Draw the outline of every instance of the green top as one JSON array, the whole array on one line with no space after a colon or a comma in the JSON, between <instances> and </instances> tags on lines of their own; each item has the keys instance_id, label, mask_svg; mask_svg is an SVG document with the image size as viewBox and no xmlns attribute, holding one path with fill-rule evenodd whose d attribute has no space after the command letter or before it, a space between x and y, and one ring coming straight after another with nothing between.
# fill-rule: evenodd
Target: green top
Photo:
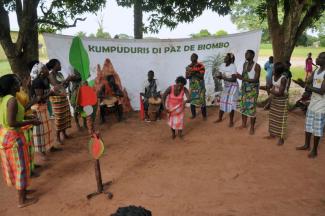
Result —
<instances>
[{"instance_id":1,"label":"green top","mask_svg":"<svg viewBox=\"0 0 325 216\"><path fill-rule=\"evenodd\" d=\"M14 96L10 95L6 95L5 97L0 98L0 126L1 124L4 128L8 128L12 129L14 128L9 127L8 120L8 111L7 107L8 101ZM25 110L23 106L17 100L18 108L18 110L16 116L16 121L22 121L24 120L24 116Z\"/></svg>"}]
</instances>

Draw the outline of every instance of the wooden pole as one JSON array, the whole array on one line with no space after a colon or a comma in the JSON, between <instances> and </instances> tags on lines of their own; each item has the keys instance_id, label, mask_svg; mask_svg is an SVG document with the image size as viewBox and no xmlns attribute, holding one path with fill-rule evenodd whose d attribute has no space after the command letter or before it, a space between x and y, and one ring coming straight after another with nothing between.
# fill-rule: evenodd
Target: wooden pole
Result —
<instances>
[{"instance_id":1,"label":"wooden pole","mask_svg":"<svg viewBox=\"0 0 325 216\"><path fill-rule=\"evenodd\" d=\"M97 186L97 192L99 193L103 192L103 187L101 174L100 165L99 159L96 159L95 162L95 171Z\"/></svg>"}]
</instances>

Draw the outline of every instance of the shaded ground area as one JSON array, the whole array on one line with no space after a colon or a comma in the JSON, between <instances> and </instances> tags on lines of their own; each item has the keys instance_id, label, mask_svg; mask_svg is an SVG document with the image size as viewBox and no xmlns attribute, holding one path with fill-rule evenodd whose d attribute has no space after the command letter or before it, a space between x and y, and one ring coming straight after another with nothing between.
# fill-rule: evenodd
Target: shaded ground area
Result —
<instances>
[{"instance_id":1,"label":"shaded ground area","mask_svg":"<svg viewBox=\"0 0 325 216\"><path fill-rule=\"evenodd\" d=\"M296 145L302 144L304 139L304 118L299 110L289 115L289 137L284 146L278 147L275 140L265 140L268 125L267 112L259 110L256 135L251 137L247 131L239 131L233 128L228 128L228 116L223 123L217 125L212 123L217 117L217 109L210 108L208 121L203 122L200 117L191 121L186 117L185 140L170 140L170 132L165 121L146 123L138 121L138 114L134 113L126 122L100 126L106 146L106 154L101 160L104 181L113 180L111 190L115 196L112 201L101 195L87 202L86 195L96 189L93 165L87 151L88 138L74 129L70 130L75 138L65 143L64 152L52 153L50 161L46 163L40 178L33 179L32 186L40 200L37 204L23 209L16 209L16 194L14 189L5 186L1 178L0 182L0 216L25 215L39 216L74 215L101 216L109 215L119 207L131 204L140 205L152 211L154 216L196 216L200 215L237 216L263 216L267 215L304 216L320 216L325 214L325 152L321 143L318 159L312 160L307 158L307 152L299 152L294 149ZM240 125L239 116L236 112L236 126Z\"/></svg>"}]
</instances>

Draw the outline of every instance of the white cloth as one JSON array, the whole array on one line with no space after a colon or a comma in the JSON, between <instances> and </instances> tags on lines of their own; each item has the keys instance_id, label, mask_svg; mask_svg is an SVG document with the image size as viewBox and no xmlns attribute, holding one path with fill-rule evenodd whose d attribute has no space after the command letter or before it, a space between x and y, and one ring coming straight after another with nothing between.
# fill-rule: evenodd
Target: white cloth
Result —
<instances>
[{"instance_id":1,"label":"white cloth","mask_svg":"<svg viewBox=\"0 0 325 216\"><path fill-rule=\"evenodd\" d=\"M219 68L219 71L223 74L221 75L228 77L226 78L231 78L232 75L237 73L237 69L235 65L235 64L232 63L229 65L227 67L225 63L222 63Z\"/></svg>"},{"instance_id":2,"label":"white cloth","mask_svg":"<svg viewBox=\"0 0 325 216\"><path fill-rule=\"evenodd\" d=\"M256 74L255 70L256 62L254 62L254 64L251 69L252 70L248 72L249 79L254 79L255 77L255 72ZM247 62L246 66L246 70L247 70L248 64Z\"/></svg>"},{"instance_id":3,"label":"white cloth","mask_svg":"<svg viewBox=\"0 0 325 216\"><path fill-rule=\"evenodd\" d=\"M40 74L40 73L45 66L44 64L40 62L41 63L36 63L33 67L30 74L31 80L32 81L36 79Z\"/></svg>"},{"instance_id":4,"label":"white cloth","mask_svg":"<svg viewBox=\"0 0 325 216\"><path fill-rule=\"evenodd\" d=\"M145 93L145 90L148 86L149 88L150 83L147 78L143 83L142 86L142 92ZM155 80L157 89L156 87L156 91L159 92L161 91L160 87L159 82L156 78Z\"/></svg>"},{"instance_id":5,"label":"white cloth","mask_svg":"<svg viewBox=\"0 0 325 216\"><path fill-rule=\"evenodd\" d=\"M311 98L310 104L308 108L308 110L312 111L316 113L325 113L325 95L321 95L314 92L313 91ZM319 69L318 71L314 73L313 82L313 87L317 88L321 88L322 84L324 81L325 71L323 71L319 73Z\"/></svg>"},{"instance_id":6,"label":"white cloth","mask_svg":"<svg viewBox=\"0 0 325 216\"><path fill-rule=\"evenodd\" d=\"M280 91L280 87L281 85L282 79L286 79L286 77L287 76L283 75L276 81L275 82L275 77L273 76L272 80L272 84L275 88L275 91L278 92ZM288 87L288 83L286 80L286 85L284 93L287 94L288 90L287 85Z\"/></svg>"}]
</instances>

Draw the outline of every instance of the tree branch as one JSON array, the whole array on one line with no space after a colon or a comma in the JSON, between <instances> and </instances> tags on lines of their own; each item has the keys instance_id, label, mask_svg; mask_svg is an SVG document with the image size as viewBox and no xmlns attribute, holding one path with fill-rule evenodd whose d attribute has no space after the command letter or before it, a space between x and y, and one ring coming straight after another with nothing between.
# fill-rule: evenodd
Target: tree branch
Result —
<instances>
[{"instance_id":1,"label":"tree branch","mask_svg":"<svg viewBox=\"0 0 325 216\"><path fill-rule=\"evenodd\" d=\"M84 21L87 19L85 18L76 18L73 24L70 24L70 25L57 22L44 19L38 19L37 22L38 23L48 24L54 26L61 28L65 28L76 27L77 22L80 21Z\"/></svg>"},{"instance_id":2,"label":"tree branch","mask_svg":"<svg viewBox=\"0 0 325 216\"><path fill-rule=\"evenodd\" d=\"M300 35L305 31L307 27L311 25L316 17L321 14L324 10L321 6L322 2L320 2L323 0L321 0L319 1L318 1L312 6L308 9L298 28L295 36L296 41Z\"/></svg>"},{"instance_id":3,"label":"tree branch","mask_svg":"<svg viewBox=\"0 0 325 216\"><path fill-rule=\"evenodd\" d=\"M45 12L44 7L44 3L41 4L40 8L45 18L46 17L51 13L52 13L53 7L54 7L53 3L53 1L49 9Z\"/></svg>"},{"instance_id":4,"label":"tree branch","mask_svg":"<svg viewBox=\"0 0 325 216\"><path fill-rule=\"evenodd\" d=\"M1 28L0 35L0 43L5 53L8 58L12 58L15 56L15 52L14 46L10 33L10 25L8 12L5 9L3 3L3 1L0 1L0 30Z\"/></svg>"},{"instance_id":5,"label":"tree branch","mask_svg":"<svg viewBox=\"0 0 325 216\"><path fill-rule=\"evenodd\" d=\"M268 0L266 1L267 7L267 14L269 27L271 27L271 29L276 29L280 27L278 16L278 4L276 0Z\"/></svg>"}]
</instances>

